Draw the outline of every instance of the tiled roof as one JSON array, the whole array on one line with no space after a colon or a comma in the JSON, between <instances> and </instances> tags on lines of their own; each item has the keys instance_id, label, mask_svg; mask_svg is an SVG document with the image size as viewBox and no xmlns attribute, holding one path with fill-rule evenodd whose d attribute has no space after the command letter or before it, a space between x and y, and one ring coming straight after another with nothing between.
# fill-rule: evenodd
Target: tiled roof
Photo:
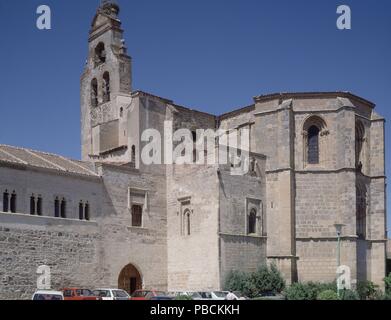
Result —
<instances>
[{"instance_id":1,"label":"tiled roof","mask_svg":"<svg viewBox=\"0 0 391 320\"><path fill-rule=\"evenodd\" d=\"M42 168L68 173L89 176L98 176L90 165L90 163L80 161L67 158L57 155L12 146L4 145L0 145L0 166L2 162L13 164Z\"/></svg>"}]
</instances>

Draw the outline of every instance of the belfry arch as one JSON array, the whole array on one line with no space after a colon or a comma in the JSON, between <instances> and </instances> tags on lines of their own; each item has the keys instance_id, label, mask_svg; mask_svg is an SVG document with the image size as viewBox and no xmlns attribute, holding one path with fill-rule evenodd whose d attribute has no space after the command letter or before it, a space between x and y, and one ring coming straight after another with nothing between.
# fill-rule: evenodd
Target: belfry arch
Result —
<instances>
[{"instance_id":1,"label":"belfry arch","mask_svg":"<svg viewBox=\"0 0 391 320\"><path fill-rule=\"evenodd\" d=\"M136 267L132 264L127 264L121 271L118 278L118 288L124 290L130 294L131 294L136 290L142 289L142 278L140 273Z\"/></svg>"}]
</instances>

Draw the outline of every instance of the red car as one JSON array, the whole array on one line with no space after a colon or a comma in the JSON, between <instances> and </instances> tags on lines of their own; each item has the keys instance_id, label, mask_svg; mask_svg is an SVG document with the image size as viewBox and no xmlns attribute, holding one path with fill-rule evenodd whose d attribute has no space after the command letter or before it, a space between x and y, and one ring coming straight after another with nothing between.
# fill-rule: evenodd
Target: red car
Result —
<instances>
[{"instance_id":1,"label":"red car","mask_svg":"<svg viewBox=\"0 0 391 320\"><path fill-rule=\"evenodd\" d=\"M154 297L163 296L167 295L166 294L166 293L162 291L152 290L136 290L132 295L130 299L131 300L149 300Z\"/></svg>"},{"instance_id":2,"label":"red car","mask_svg":"<svg viewBox=\"0 0 391 320\"><path fill-rule=\"evenodd\" d=\"M93 294L91 290L87 289L73 288L64 288L63 290L64 300L101 300L101 298Z\"/></svg>"}]
</instances>

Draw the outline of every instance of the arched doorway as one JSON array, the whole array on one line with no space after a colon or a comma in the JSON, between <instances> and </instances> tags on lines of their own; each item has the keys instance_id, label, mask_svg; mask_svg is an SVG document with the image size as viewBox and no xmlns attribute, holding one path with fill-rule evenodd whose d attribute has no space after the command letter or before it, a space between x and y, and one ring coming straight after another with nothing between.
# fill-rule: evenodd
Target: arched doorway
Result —
<instances>
[{"instance_id":1,"label":"arched doorway","mask_svg":"<svg viewBox=\"0 0 391 320\"><path fill-rule=\"evenodd\" d=\"M123 268L120 273L118 280L118 288L126 291L130 294L131 294L136 290L142 289L142 280L141 276L139 272L135 266L131 264L129 264Z\"/></svg>"}]
</instances>

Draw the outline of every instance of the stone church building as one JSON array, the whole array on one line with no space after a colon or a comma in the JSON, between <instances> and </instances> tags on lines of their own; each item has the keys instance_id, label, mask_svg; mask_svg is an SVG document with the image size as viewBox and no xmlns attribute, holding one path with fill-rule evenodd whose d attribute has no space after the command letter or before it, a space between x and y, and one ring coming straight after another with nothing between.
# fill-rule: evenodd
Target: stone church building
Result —
<instances>
[{"instance_id":1,"label":"stone church building","mask_svg":"<svg viewBox=\"0 0 391 320\"><path fill-rule=\"evenodd\" d=\"M132 61L127 52L118 14L120 7L109 1L103 1L92 22L88 40L88 58L81 80L81 125L82 161L51 154L0 144L0 299L29 298L36 288L37 268L41 265L51 266L51 288L58 289L68 286L89 287L119 287L131 292L138 288L171 290L216 290L222 288L227 274L230 270L254 271L263 264L275 263L289 283L295 281L332 281L336 278L338 237L335 224L343 224L340 235L340 263L349 266L353 282L366 279L381 285L386 269L386 237L384 119L375 112L375 105L361 97L345 92L281 93L256 96L252 105L218 116L178 105L170 100L132 89ZM140 152L147 143L142 138L142 132L153 127L163 134L165 121L172 121L174 130L185 128L193 132L198 129L250 130L251 169L244 175L230 175L231 166L218 164L148 165L141 161Z\"/></svg>"}]
</instances>

